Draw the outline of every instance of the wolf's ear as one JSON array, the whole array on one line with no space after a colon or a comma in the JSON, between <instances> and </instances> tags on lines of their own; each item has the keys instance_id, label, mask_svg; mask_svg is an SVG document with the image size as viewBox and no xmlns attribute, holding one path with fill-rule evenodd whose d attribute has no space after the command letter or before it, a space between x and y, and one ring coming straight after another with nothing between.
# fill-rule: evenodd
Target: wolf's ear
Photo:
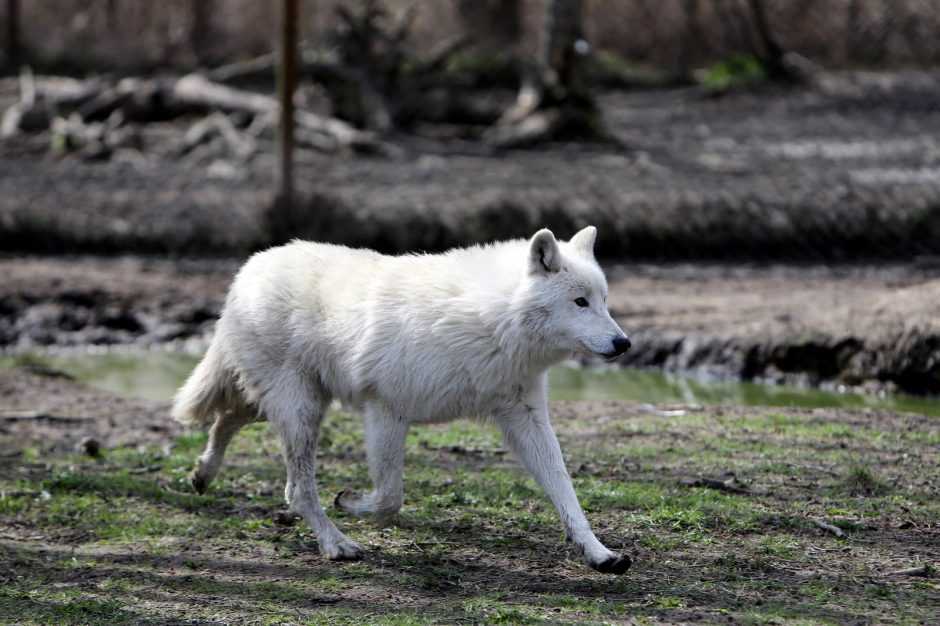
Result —
<instances>
[{"instance_id":1,"label":"wolf's ear","mask_svg":"<svg viewBox=\"0 0 940 626\"><path fill-rule=\"evenodd\" d=\"M569 244L577 253L589 259L594 259L594 248L597 232L596 226L588 226L577 233L570 239Z\"/></svg>"},{"instance_id":2,"label":"wolf's ear","mask_svg":"<svg viewBox=\"0 0 940 626\"><path fill-rule=\"evenodd\" d=\"M529 254L529 272L533 274L556 272L560 270L561 266L561 261L560 250L556 239L552 232L547 229L542 229L535 234L530 241Z\"/></svg>"}]
</instances>

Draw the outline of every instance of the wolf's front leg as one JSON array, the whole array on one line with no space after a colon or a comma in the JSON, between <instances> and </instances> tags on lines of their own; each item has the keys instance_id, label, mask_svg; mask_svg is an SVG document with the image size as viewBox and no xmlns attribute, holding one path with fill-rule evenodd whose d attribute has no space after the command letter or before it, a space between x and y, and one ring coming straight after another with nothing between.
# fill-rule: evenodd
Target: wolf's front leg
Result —
<instances>
[{"instance_id":1,"label":"wolf's front leg","mask_svg":"<svg viewBox=\"0 0 940 626\"><path fill-rule=\"evenodd\" d=\"M498 420L507 445L547 494L563 523L566 535L586 564L600 572L622 574L631 566L629 556L609 551L594 535L578 501L569 475L565 466L558 441L549 421L546 402L544 398L531 398L499 416Z\"/></svg>"}]
</instances>

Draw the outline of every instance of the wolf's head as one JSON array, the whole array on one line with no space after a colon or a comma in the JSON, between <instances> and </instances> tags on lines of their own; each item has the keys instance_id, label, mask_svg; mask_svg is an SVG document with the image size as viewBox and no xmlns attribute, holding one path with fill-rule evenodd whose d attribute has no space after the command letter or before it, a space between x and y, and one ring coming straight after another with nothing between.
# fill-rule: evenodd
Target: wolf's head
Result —
<instances>
[{"instance_id":1,"label":"wolf's head","mask_svg":"<svg viewBox=\"0 0 940 626\"><path fill-rule=\"evenodd\" d=\"M606 305L608 290L606 279L595 259L593 250L597 232L596 227L590 226L578 232L567 242L558 242L552 232L546 229L538 231L529 241L527 269L526 306L533 328L548 348L586 353L610 359L620 356L631 346L630 340L611 317Z\"/></svg>"}]
</instances>

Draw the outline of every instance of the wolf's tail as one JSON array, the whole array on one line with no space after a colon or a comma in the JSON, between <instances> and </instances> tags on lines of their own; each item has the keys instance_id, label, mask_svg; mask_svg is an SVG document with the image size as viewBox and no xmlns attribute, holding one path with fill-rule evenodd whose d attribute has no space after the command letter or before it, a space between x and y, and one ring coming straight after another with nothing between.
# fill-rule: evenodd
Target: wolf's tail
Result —
<instances>
[{"instance_id":1,"label":"wolf's tail","mask_svg":"<svg viewBox=\"0 0 940 626\"><path fill-rule=\"evenodd\" d=\"M218 414L228 408L237 393L233 372L225 365L220 345L221 339L217 334L204 357L175 396L171 413L174 420L187 425L205 427L213 423Z\"/></svg>"}]
</instances>

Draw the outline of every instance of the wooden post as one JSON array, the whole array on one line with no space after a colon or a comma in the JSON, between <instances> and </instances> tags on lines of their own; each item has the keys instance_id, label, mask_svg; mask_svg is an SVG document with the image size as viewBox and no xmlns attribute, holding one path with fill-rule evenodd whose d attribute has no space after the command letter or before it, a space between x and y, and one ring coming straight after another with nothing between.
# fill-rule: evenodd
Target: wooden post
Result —
<instances>
[{"instance_id":1,"label":"wooden post","mask_svg":"<svg viewBox=\"0 0 940 626\"><path fill-rule=\"evenodd\" d=\"M12 66L20 60L21 50L19 27L19 19L20 15L19 6L19 0L7 0L6 5L6 14L7 22L5 48L8 63Z\"/></svg>"},{"instance_id":2,"label":"wooden post","mask_svg":"<svg viewBox=\"0 0 940 626\"><path fill-rule=\"evenodd\" d=\"M278 149L279 153L278 172L278 201L280 210L289 214L293 197L294 110L293 97L295 91L297 67L298 0L281 0L281 6L278 38L279 42L278 50L277 88L280 111L278 130Z\"/></svg>"}]
</instances>

